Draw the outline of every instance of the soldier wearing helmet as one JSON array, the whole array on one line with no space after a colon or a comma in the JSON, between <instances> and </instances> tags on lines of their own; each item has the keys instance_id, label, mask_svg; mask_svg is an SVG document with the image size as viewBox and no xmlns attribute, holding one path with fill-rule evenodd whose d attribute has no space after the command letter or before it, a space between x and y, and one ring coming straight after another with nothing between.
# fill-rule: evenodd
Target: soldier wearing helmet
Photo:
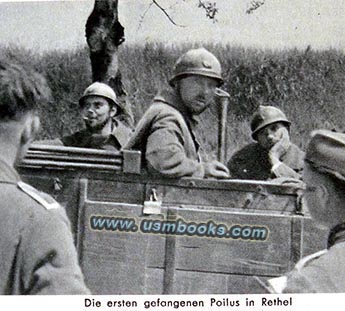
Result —
<instances>
[{"instance_id":1,"label":"soldier wearing helmet","mask_svg":"<svg viewBox=\"0 0 345 311\"><path fill-rule=\"evenodd\" d=\"M105 84L100 82L93 82L84 92L79 102L81 113L86 128L71 135L61 138L63 145L68 146L90 148L114 150L120 150L128 141L132 131L116 118L121 112L121 106L112 88Z\"/></svg>"},{"instance_id":2,"label":"soldier wearing helmet","mask_svg":"<svg viewBox=\"0 0 345 311\"><path fill-rule=\"evenodd\" d=\"M113 150L120 150L127 142L132 132L133 131L126 126L116 118L122 111L121 105L118 100L115 93L111 87L104 83L98 82L94 82L88 87L87 87L79 101L80 112L86 128L69 135L52 141L41 141L38 143L53 144L74 147L89 148Z\"/></svg>"},{"instance_id":3,"label":"soldier wearing helmet","mask_svg":"<svg viewBox=\"0 0 345 311\"><path fill-rule=\"evenodd\" d=\"M290 142L289 128L291 123L280 109L272 106L260 106L258 110L254 115L251 124L252 138L256 141L246 146L234 154L228 163L228 167L232 173L233 178L246 179L265 180L283 177L299 179L302 178L300 174L303 168L303 159L304 153L295 145Z\"/></svg>"},{"instance_id":4,"label":"soldier wearing helmet","mask_svg":"<svg viewBox=\"0 0 345 311\"><path fill-rule=\"evenodd\" d=\"M211 105L214 100L215 90L222 82L220 63L216 57L204 48L190 50L182 55L176 62L173 75L169 82L171 88L162 92L155 97L152 104L139 122L133 136L125 148L141 150L143 155L146 168L151 172L169 177L180 177L185 176L223 178L230 177L227 168L221 163L217 161L207 162L202 162L199 155L199 146L194 133L196 122L195 117L200 114Z\"/></svg>"},{"instance_id":5,"label":"soldier wearing helmet","mask_svg":"<svg viewBox=\"0 0 345 311\"><path fill-rule=\"evenodd\" d=\"M306 189L304 195L304 199L312 217L318 224L329 230L329 234L327 248L303 258L298 262L293 270L285 276L268 281L271 287L275 293L345 293L345 268L344 264L345 252L345 210L344 206L345 198L345 134L324 130L317 130L311 133L311 138L308 144L305 159L305 167L303 173L303 179L306 184Z\"/></svg>"}]
</instances>

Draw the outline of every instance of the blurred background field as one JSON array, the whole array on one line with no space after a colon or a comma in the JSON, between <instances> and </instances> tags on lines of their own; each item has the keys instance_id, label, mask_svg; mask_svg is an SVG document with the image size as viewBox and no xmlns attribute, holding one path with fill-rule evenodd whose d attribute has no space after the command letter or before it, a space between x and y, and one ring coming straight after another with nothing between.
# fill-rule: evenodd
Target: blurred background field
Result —
<instances>
[{"instance_id":1,"label":"blurred background field","mask_svg":"<svg viewBox=\"0 0 345 311\"><path fill-rule=\"evenodd\" d=\"M204 44L204 46L216 55L222 63L225 82L223 88L231 94L231 103L228 114L228 131L227 154L229 159L232 153L251 141L249 123L252 114L259 105L273 105L281 108L292 122L291 133L294 142L304 149L310 131L317 128L343 129L345 91L343 86L345 78L345 54L338 50L315 51L309 48L302 50L268 50L248 49L218 44ZM52 90L53 97L52 102L40 109L42 124L41 138L53 138L70 133L82 127L82 123L78 114L78 99L84 90L91 82L91 71L87 48L70 51L51 51L38 54L20 47L1 48L1 53L12 53L32 64L45 75ZM148 107L157 91L165 87L175 60L186 50L201 45L179 45L148 44L144 45L122 45L119 50L119 64L124 84L128 94L128 102L133 112L136 123ZM213 106L211 110L202 114L198 133L206 157L215 157L217 144L217 109Z\"/></svg>"}]
</instances>

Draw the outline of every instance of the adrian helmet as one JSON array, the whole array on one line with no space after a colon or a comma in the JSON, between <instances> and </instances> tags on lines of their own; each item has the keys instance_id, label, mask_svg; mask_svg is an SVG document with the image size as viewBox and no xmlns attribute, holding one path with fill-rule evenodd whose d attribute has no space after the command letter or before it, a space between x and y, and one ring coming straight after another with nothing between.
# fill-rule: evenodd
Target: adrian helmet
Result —
<instances>
[{"instance_id":1,"label":"adrian helmet","mask_svg":"<svg viewBox=\"0 0 345 311\"><path fill-rule=\"evenodd\" d=\"M216 79L219 83L219 86L223 82L221 69L221 65L218 59L210 52L204 48L199 48L190 50L183 54L176 62L174 68L172 77L169 81L169 83L172 87L176 81L185 76L190 75L197 75L204 76Z\"/></svg>"},{"instance_id":2,"label":"adrian helmet","mask_svg":"<svg viewBox=\"0 0 345 311\"><path fill-rule=\"evenodd\" d=\"M105 98L111 102L112 104L116 104L117 106L121 108L121 106L118 100L114 91L111 87L104 83L100 82L95 82L86 88L82 96L79 101L80 106L86 98L90 96L99 96Z\"/></svg>"},{"instance_id":3,"label":"adrian helmet","mask_svg":"<svg viewBox=\"0 0 345 311\"><path fill-rule=\"evenodd\" d=\"M288 126L289 127L291 123L287 118L285 114L279 109L275 107L271 106L259 106L259 108L256 113L255 113L251 122L252 139L256 140L258 132L267 126L274 123L281 122Z\"/></svg>"}]
</instances>

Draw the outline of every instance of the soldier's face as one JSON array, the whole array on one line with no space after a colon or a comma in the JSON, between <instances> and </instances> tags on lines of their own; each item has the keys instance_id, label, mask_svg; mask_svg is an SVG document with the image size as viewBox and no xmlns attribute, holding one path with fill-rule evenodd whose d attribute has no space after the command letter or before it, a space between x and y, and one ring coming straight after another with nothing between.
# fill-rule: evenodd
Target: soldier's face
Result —
<instances>
[{"instance_id":1,"label":"soldier's face","mask_svg":"<svg viewBox=\"0 0 345 311\"><path fill-rule=\"evenodd\" d=\"M209 107L214 100L215 92L218 85L219 84L217 80L209 77L199 76L195 75L191 75L179 80L177 85L180 96L184 104L189 112L194 115L197 115L201 113L207 108Z\"/></svg>"},{"instance_id":2,"label":"soldier's face","mask_svg":"<svg viewBox=\"0 0 345 311\"><path fill-rule=\"evenodd\" d=\"M274 145L282 139L285 138L285 139L289 139L289 132L284 123L278 122L269 125L260 130L257 134L257 140L258 142L261 147L267 150L271 149Z\"/></svg>"},{"instance_id":3,"label":"soldier's face","mask_svg":"<svg viewBox=\"0 0 345 311\"><path fill-rule=\"evenodd\" d=\"M82 117L84 121L87 128L92 129L101 129L116 113L116 107L109 104L109 103L105 98L97 96L89 96L82 102L81 109Z\"/></svg>"}]
</instances>

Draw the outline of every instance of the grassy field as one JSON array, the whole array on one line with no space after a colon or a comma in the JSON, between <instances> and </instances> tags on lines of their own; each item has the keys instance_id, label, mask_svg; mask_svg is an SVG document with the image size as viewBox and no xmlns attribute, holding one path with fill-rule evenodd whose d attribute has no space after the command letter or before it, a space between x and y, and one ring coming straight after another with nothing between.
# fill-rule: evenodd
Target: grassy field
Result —
<instances>
[{"instance_id":1,"label":"grassy field","mask_svg":"<svg viewBox=\"0 0 345 311\"><path fill-rule=\"evenodd\" d=\"M306 143L310 131L317 128L343 129L345 93L343 85L345 78L345 53L336 50L316 51L308 48L304 51L298 50L276 51L249 49L220 45L206 44L205 47L214 53L222 62L225 82L223 87L231 94L231 104L228 116L228 156L251 140L248 122L253 112L259 104L272 105L282 108L292 122L291 132L293 141L303 148ZM87 85L92 81L87 48L71 52L51 52L41 55L16 48L11 48L12 52L18 54L36 66L47 78L53 93L53 101L41 109L43 130L40 138L53 138L72 132L82 126L78 113L78 99ZM120 66L128 96L128 103L132 109L135 121L139 119L158 90L166 87L174 62L180 54L192 47L191 45L177 46L165 46L158 44L148 44L143 46L131 46L125 45L120 48ZM215 107L201 116L203 120L199 130L200 139L204 147L204 154L209 157L214 157L216 148L217 136L216 130L217 118L216 108Z\"/></svg>"}]
</instances>

